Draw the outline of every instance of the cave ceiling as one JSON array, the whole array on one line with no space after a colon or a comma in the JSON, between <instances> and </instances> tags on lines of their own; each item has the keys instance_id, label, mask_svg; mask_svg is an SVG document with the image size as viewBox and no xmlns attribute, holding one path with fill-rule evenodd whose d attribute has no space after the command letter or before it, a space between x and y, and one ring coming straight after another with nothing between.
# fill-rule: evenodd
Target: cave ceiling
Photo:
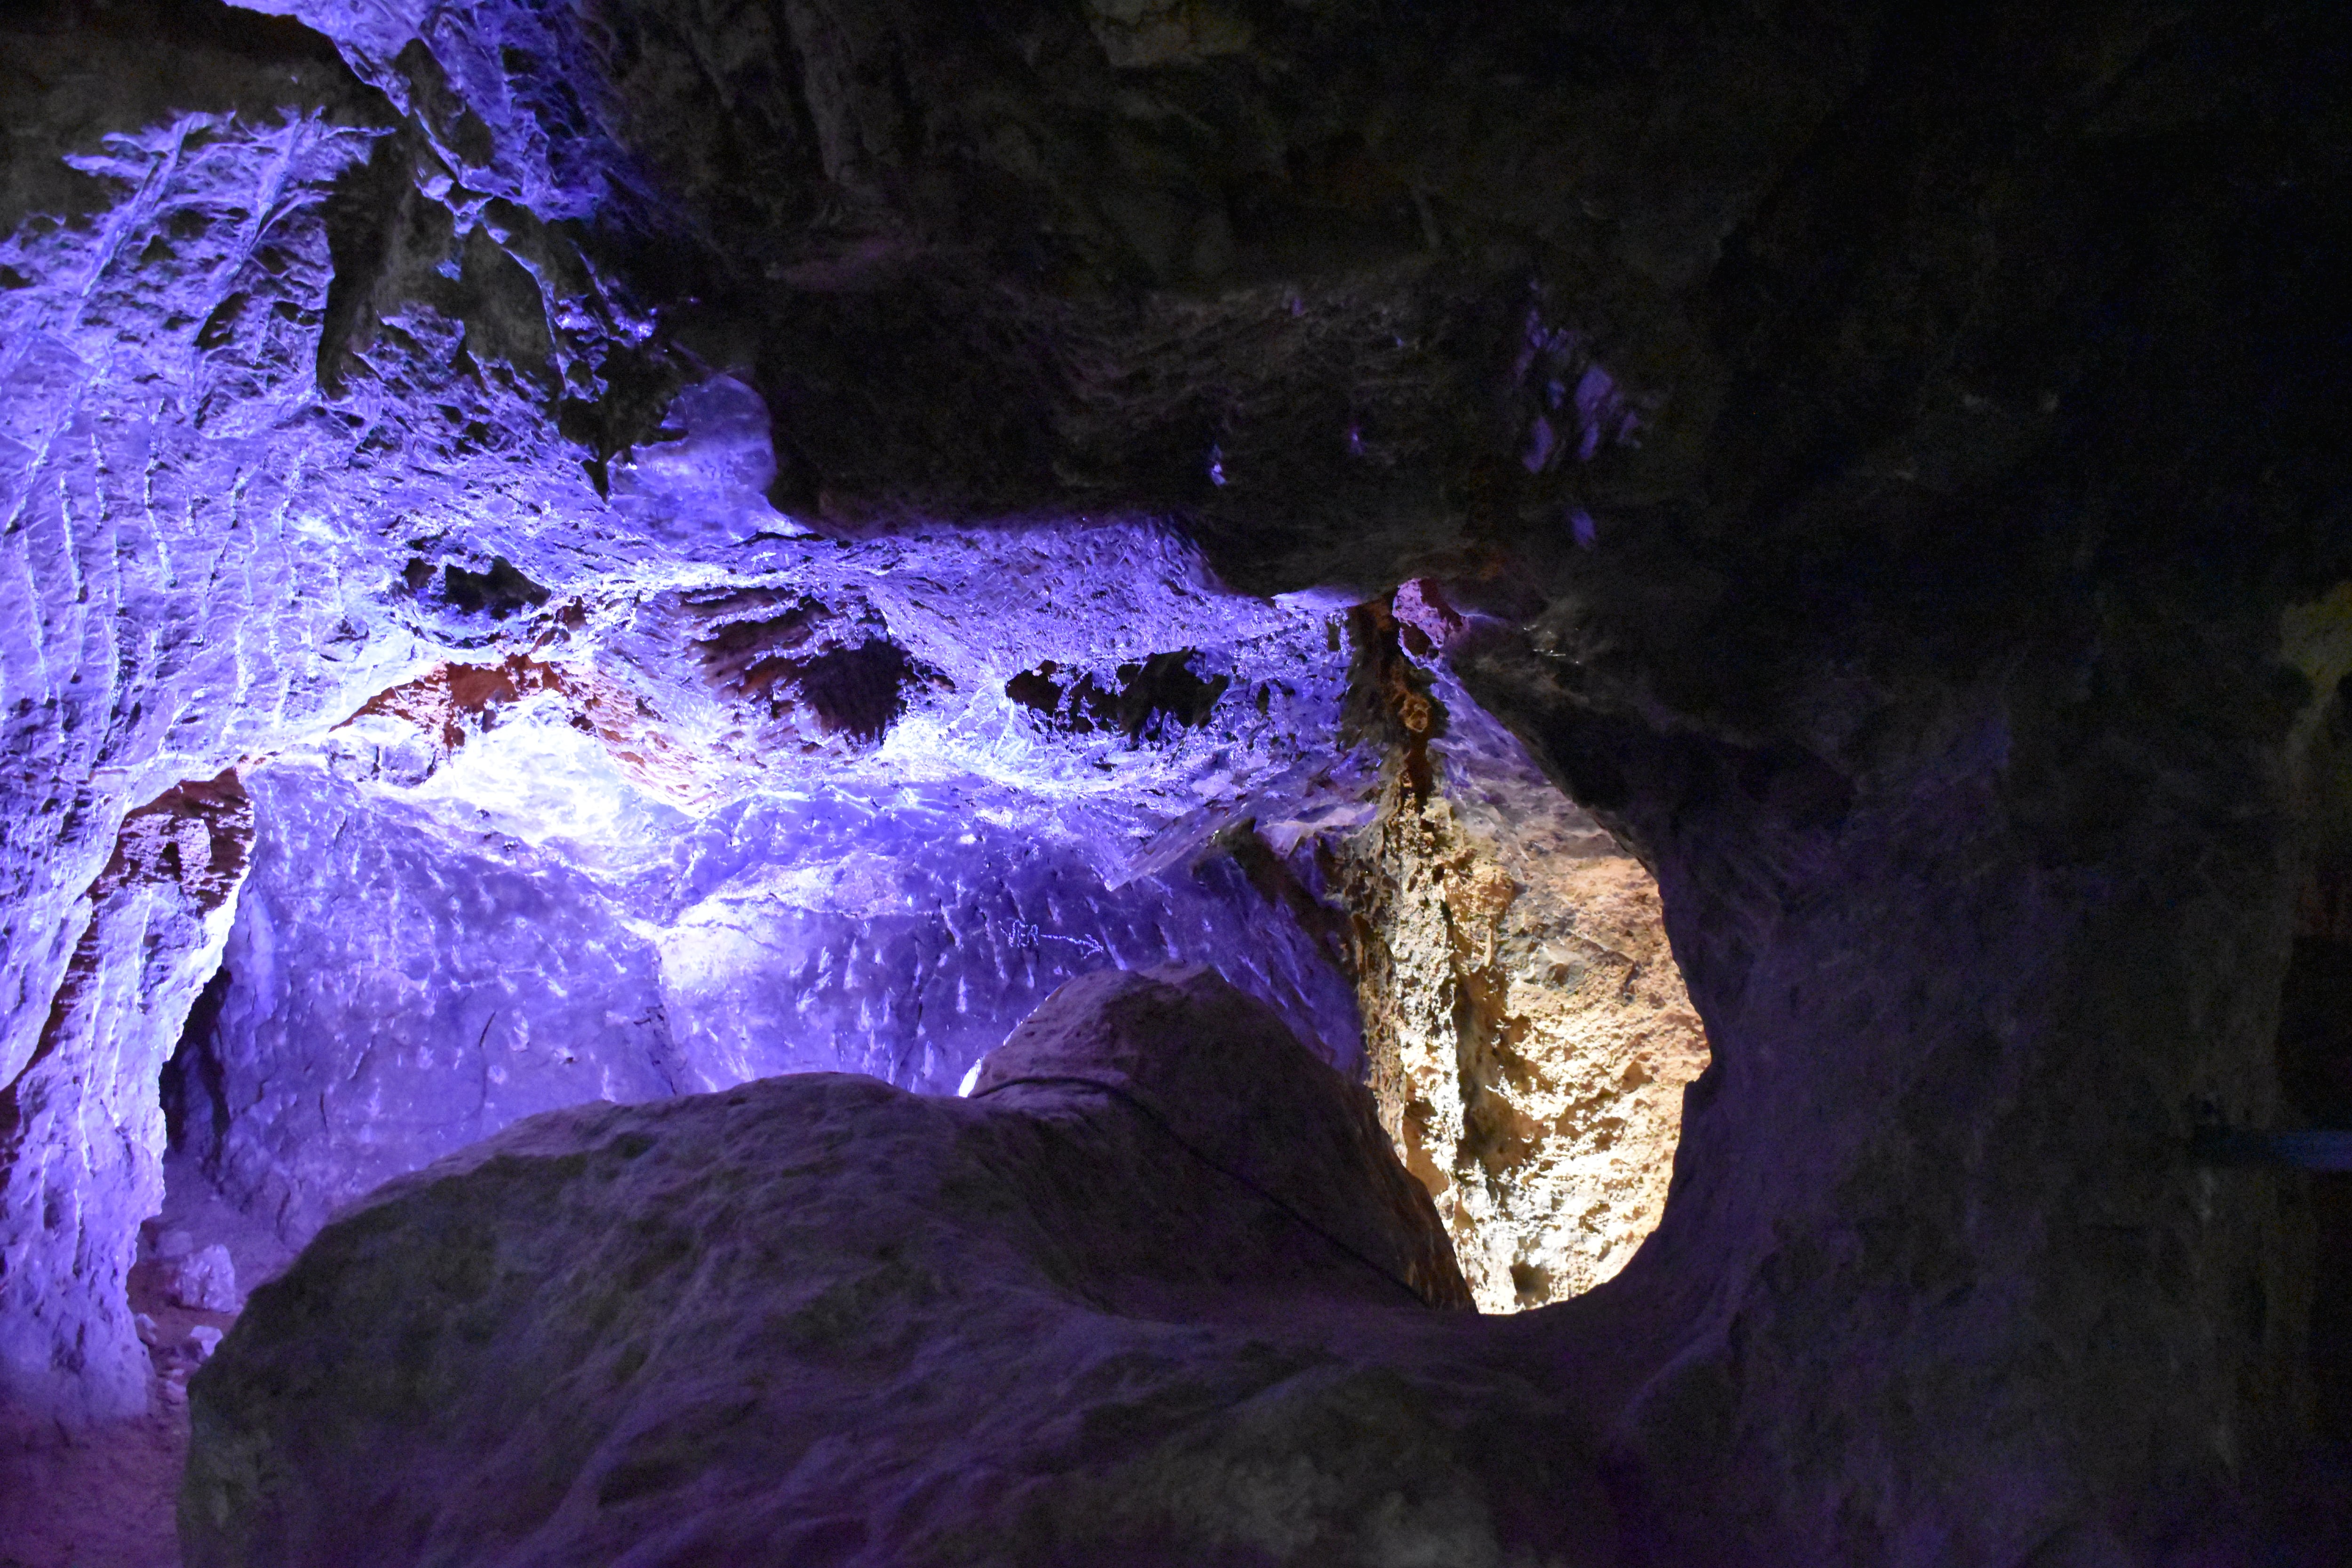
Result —
<instances>
[{"instance_id":1,"label":"cave ceiling","mask_svg":"<svg viewBox=\"0 0 2352 1568\"><path fill-rule=\"evenodd\" d=\"M2327 37L2296 7L2227 28L2196 10L1907 18L1866 6L1486 7L350 5L289 0L247 11L194 5L19 7L12 20L5 221L12 514L41 635L11 640L31 751L75 751L61 777L124 776L126 795L268 744L432 647L530 647L612 584L697 571L756 578L811 535L860 548L908 528L1141 523L1179 531L1232 591L1373 590L1433 574L1523 624L1599 708L1796 743L1866 768L1871 728L1925 722L1916 687L1985 671L2027 645L2079 657L2109 588L2144 596L2195 576L2214 605L2278 602L2326 577L2326 319Z\"/></svg>"}]
</instances>

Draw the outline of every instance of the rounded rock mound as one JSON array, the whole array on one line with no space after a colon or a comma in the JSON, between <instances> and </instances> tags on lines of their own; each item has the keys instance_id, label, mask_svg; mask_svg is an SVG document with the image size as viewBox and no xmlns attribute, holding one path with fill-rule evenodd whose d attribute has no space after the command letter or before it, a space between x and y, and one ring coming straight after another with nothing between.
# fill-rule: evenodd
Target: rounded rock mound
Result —
<instances>
[{"instance_id":1,"label":"rounded rock mound","mask_svg":"<svg viewBox=\"0 0 2352 1568\"><path fill-rule=\"evenodd\" d=\"M1585 1553L1522 1537L1532 1497L1580 1496L1587 1527L1608 1510L1579 1456L1511 1436L1560 1424L1525 1384L1443 1352L1475 1319L1466 1294L1430 1204L1381 1139L1368 1096L1307 1053L1268 1009L1202 970L1096 974L1065 986L983 1064L970 1100L919 1097L856 1075L802 1074L662 1102L549 1112L378 1191L329 1225L283 1278L263 1288L191 1389L194 1439L180 1521L191 1566L830 1563L1583 1562Z\"/></svg>"}]
</instances>

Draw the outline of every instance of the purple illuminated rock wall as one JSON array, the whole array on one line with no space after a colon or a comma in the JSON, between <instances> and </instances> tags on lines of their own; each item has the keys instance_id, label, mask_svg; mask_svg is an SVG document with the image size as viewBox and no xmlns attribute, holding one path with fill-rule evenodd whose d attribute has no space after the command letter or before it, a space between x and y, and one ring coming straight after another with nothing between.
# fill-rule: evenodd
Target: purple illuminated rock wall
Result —
<instances>
[{"instance_id":1,"label":"purple illuminated rock wall","mask_svg":"<svg viewBox=\"0 0 2352 1568\"><path fill-rule=\"evenodd\" d=\"M0 1144L6 1164L0 1384L41 1409L102 1415L145 1408L145 1363L119 1296L139 1220L160 1194L156 1109L145 1080L219 942L234 872L194 893L186 852L169 863L136 854L125 815L299 729L331 720L346 685L383 664L350 614L366 594L366 542L291 512L294 498L352 455L350 431L310 414L317 329L332 270L320 210L335 178L365 158L374 110L321 42L223 14L163 30L180 58L157 60L150 15L59 37L38 12L11 20L4 111L12 130L0 275L0 499L13 565L0 656L6 675L1 978L9 999L0 1056ZM101 877L111 857L128 879Z\"/></svg>"},{"instance_id":2,"label":"purple illuminated rock wall","mask_svg":"<svg viewBox=\"0 0 2352 1568\"><path fill-rule=\"evenodd\" d=\"M234 936L196 1121L223 1181L299 1234L370 1183L576 1092L638 1096L797 1064L856 1065L938 1089L1066 973L1126 958L1217 957L1346 1062L1357 1049L1350 1001L1320 942L1226 863L1192 867L1227 822L1346 812L1361 769L1330 749L1345 666L1322 612L1235 599L1160 524L1023 525L980 538L799 543L761 394L677 348L583 244L618 226L622 254L677 217L612 142L534 131L565 98L509 101L490 48L576 48L568 23L496 9L435 22L445 66L378 16L341 36L359 78L318 34L210 5L26 11L11 24L9 237L1 245L7 514L20 564L8 659L7 1113L6 1379L29 1407L117 1414L144 1401L118 1283L160 1185L153 1078L223 933L163 931L97 883L127 809L245 759L261 814L253 906ZM577 759L539 751L480 765L500 816L486 835L354 805L316 771L263 760L293 742L350 755L397 716L321 733L455 657L496 666L525 647L572 675L564 717L606 758L594 802L626 811L515 860L499 832L544 835ZM1129 726L1084 734L1009 698L1007 682L1049 663L1116 693L1147 665L1230 689L1213 712L1163 712L1145 692ZM511 1094L490 1095L491 1058L531 1027L605 1070L564 1089L515 1062ZM749 797L797 791L841 858L770 851L788 825ZM422 782L456 737L390 733L385 778ZM473 1016L492 979L535 992L494 1038ZM320 1074L351 1086L355 1121L298 1091ZM920 843L900 888L859 870ZM81 1022L65 990L134 1013ZM177 963L188 976L132 1003L131 989Z\"/></svg>"},{"instance_id":3,"label":"purple illuminated rock wall","mask_svg":"<svg viewBox=\"0 0 2352 1568\"><path fill-rule=\"evenodd\" d=\"M952 1093L971 1063L1065 979L1097 968L1209 963L1279 1005L1301 1036L1349 1068L1359 1057L1351 997L1329 952L1226 854L1211 852L1110 889L1076 847L973 822L962 792L906 788L877 803L829 791L811 798L752 797L699 824L656 821L650 864L589 866L460 812L368 796L323 768L278 764L254 777L259 838L223 958L226 981L217 1017L187 1044L192 1148L227 1193L300 1242L341 1203L534 1111L599 1100L635 1101L801 1070L856 1070L929 1093Z\"/></svg>"},{"instance_id":4,"label":"purple illuminated rock wall","mask_svg":"<svg viewBox=\"0 0 2352 1568\"><path fill-rule=\"evenodd\" d=\"M73 1417L143 1411L147 1404L148 1360L134 1333L125 1289L139 1219L162 1208L163 1125L155 1090L163 1060L222 952L252 838L253 806L231 774L174 787L124 819L112 855L89 890L89 915L49 1009L37 1047L8 1089L5 1147L11 1159L0 1224L12 1243L0 1283L0 1359L15 1382L51 1393L54 1414Z\"/></svg>"},{"instance_id":5,"label":"purple illuminated rock wall","mask_svg":"<svg viewBox=\"0 0 2352 1568\"><path fill-rule=\"evenodd\" d=\"M356 719L249 772L259 829L216 1016L186 1045L196 1152L226 1189L301 1240L340 1203L536 1110L709 1089L782 1071L846 1068L940 1093L1064 978L1095 968L1207 962L1276 1005L1329 1060L1353 1070L1361 1044L1330 922L1286 868L1254 878L1218 834L1259 822L1294 845L1313 822L1354 822L1371 764L1337 737L1345 663L1326 615L1229 595L1160 529L1080 525L845 545L761 542L750 571L621 568L569 597L516 608L537 647L532 658L442 666L375 697ZM1098 692L1104 723L1019 699L1045 669ZM675 474L728 474L683 441L654 449Z\"/></svg>"},{"instance_id":6,"label":"purple illuminated rock wall","mask_svg":"<svg viewBox=\"0 0 2352 1568\"><path fill-rule=\"evenodd\" d=\"M737 582L755 599L808 553L780 542L805 531L775 510L765 406L741 382L634 353L650 324L567 237L538 222L595 211L598 193L490 178L436 128L457 100L363 88L318 35L211 5L32 10L10 23L8 237L0 246L5 501L18 586L7 607L7 1032L0 1056L9 1156L5 1357L9 1387L36 1405L111 1412L137 1405L136 1349L116 1297L138 1220L156 1206L153 1063L169 1051L189 996L130 992L178 963L200 984L221 932L171 934L98 885L127 809L320 731L451 653L572 637L604 652L591 704L613 752L697 810L874 752L909 705L921 729L850 783L845 810L872 816L900 781L982 776L934 799L934 813L972 809L1082 880L1115 879L1153 834L1197 816L1207 830L1259 791L1313 805L1302 765L1336 713L1337 667L1317 675L1281 642L1322 645L1320 617L1244 605L1227 616L1196 560L1148 524L928 551L887 541L814 569L833 592L814 629L727 609ZM1223 949L1258 896L1235 885L1155 916L1150 882L1105 927L1075 892L1074 926L976 853L968 892L948 849L932 862L942 907L997 931L1001 1003L944 1044L898 1019L940 975L912 960L889 980L843 982L841 1005L891 1016L761 1048L869 1063L927 1083L995 1038L1066 954ZM228 1019L288 1018L283 999L236 989L294 972L341 995L320 1025L422 961L485 974L518 958L459 910L404 932L357 923L383 884L327 889L279 940L289 972L258 958L262 912L299 895L270 883L236 938ZM1049 655L1116 687L1120 666L1166 655L1265 677L1232 693L1215 727L1063 746L1003 694L1005 681ZM1343 1058L1355 1047L1341 985L1300 942L1243 961ZM327 807L265 768L261 866L275 867ZM409 1157L342 1168L298 1203L268 1161L250 1161L249 1189L310 1214ZM429 1154L511 1112L453 1113L430 1075L409 1092ZM687 1012L748 1000L692 942L673 944ZM563 434L576 411L638 409L643 447ZM727 1026L706 1042L713 1082L770 1060ZM649 1045L614 1063L614 1086L647 1093L677 1071ZM476 869L436 842L397 869L425 879ZM557 903L562 850L511 876ZM647 974L642 935L616 937L612 979ZM460 1004L412 974L415 1023ZM81 1021L65 989L133 1016ZM351 835L344 853L401 836L390 819ZM358 864L304 853L307 875ZM1070 785L1033 800L1027 777ZM727 926L713 905L688 927Z\"/></svg>"}]
</instances>

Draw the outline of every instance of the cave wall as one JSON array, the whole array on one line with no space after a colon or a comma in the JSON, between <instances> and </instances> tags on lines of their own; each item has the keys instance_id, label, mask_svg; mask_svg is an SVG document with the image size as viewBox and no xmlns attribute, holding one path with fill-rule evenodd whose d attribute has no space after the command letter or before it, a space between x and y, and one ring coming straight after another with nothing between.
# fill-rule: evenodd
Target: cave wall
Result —
<instances>
[{"instance_id":1,"label":"cave wall","mask_svg":"<svg viewBox=\"0 0 2352 1568\"><path fill-rule=\"evenodd\" d=\"M0 503L14 565L5 609L5 783L0 783L0 985L9 1000L0 1029L0 1391L38 1420L143 1412L145 1365L121 1296L137 1226L161 1194L159 1117L150 1076L225 935L238 833L224 827L219 858L197 854L203 836L148 844L150 830L183 818L180 782L212 781L239 752L332 709L337 674L377 662L342 622L353 555L344 541L304 549L286 507L322 453L348 449L338 432L252 423L271 393L300 398L310 385L310 331L331 271L317 213L334 177L365 155L367 113L331 47L224 15L163 32L179 59L157 59L153 36L134 24L62 39L25 12L5 23L9 68L0 95L8 137L0 205Z\"/></svg>"},{"instance_id":2,"label":"cave wall","mask_svg":"<svg viewBox=\"0 0 2352 1568\"><path fill-rule=\"evenodd\" d=\"M1997 720L1922 767L1853 785L1804 763L1666 742L1639 794L1672 803L1647 825L1671 931L1716 1060L1691 1091L1665 1219L1605 1308L1612 1323L1677 1322L1654 1341L1654 1373L1629 1393L1621 1431L1664 1498L1711 1487L1710 1520L1681 1542L1692 1552L1847 1550L1866 1560L2005 1561L2039 1549L2097 1556L2168 1532L2194 1534L2237 1486L2282 1463L2301 1430L2309 1234L2298 1176L2198 1166L2189 1154L2200 1115L2269 1126L2278 1109L2271 1053L2298 862L2279 748L2290 710L2278 702L2249 711L2231 776L2189 790L2215 763L2202 722L2180 742L2203 753L2195 773L2149 757L2149 772L2099 801L2102 854L2018 818L2038 804L2004 794L2011 736ZM1715 918L1686 925L1677 912L1702 899ZM1576 755L1572 721L1553 743Z\"/></svg>"},{"instance_id":3,"label":"cave wall","mask_svg":"<svg viewBox=\"0 0 2352 1568\"><path fill-rule=\"evenodd\" d=\"M2247 1550L2245 1531L2298 1531L2336 1502L2251 1521L2309 1434L2310 1228L2302 1175L2202 1165L2191 1142L2202 1116L2264 1128L2283 1110L2273 1047L2311 819L2295 783L2313 720L2339 678L2313 619L2346 571L2341 446L2322 433L2340 386L2340 302L2311 268L2343 251L2341 223L2309 204L2345 173L2311 138L2332 93L2305 66L2343 58L2339 36L2282 12L2250 31L2207 13L2148 28L2096 70L2065 26L2020 36L2014 15L1914 37L1727 247L1707 289L1714 345L1734 379L1676 505L1600 518L1594 548L1566 550L1549 607L1465 667L1465 683L1657 872L1669 932L1716 1058L1691 1092L1664 1223L1624 1274L1563 1312L1563 1332L1614 1336L1627 1398L1619 1429L1666 1552L1696 1560L2095 1561ZM2000 74L2024 35L2039 40L2038 72ZM1972 196L1957 211L1938 174L1967 167Z\"/></svg>"},{"instance_id":4,"label":"cave wall","mask_svg":"<svg viewBox=\"0 0 2352 1568\"><path fill-rule=\"evenodd\" d=\"M1327 612L1231 595L1163 528L1123 523L852 544L763 543L759 572L619 568L561 602L520 574L417 573L425 598L511 595L501 614L531 622L536 654L446 661L372 696L348 722L247 770L258 825L251 879L227 945L219 1011L184 1046L192 1152L228 1197L298 1242L365 1190L543 1108L713 1089L778 1072L846 1068L939 1094L1064 979L1100 967L1203 961L1265 999L1330 1062L1355 1069L1360 1030L1328 919L1275 856L1244 864L1226 830L1265 819L1292 851L1326 820L1354 821L1372 767L1335 732L1347 665ZM735 468L765 458L765 433L690 427L614 467L624 476L656 465L708 514L761 503Z\"/></svg>"},{"instance_id":5,"label":"cave wall","mask_svg":"<svg viewBox=\"0 0 2352 1568\"><path fill-rule=\"evenodd\" d=\"M2293 947L2282 998L2278 1048L2283 1126L2342 1130L2352 1126L2352 709L2347 709L2346 683L2338 677L2331 700L2311 719L2308 755L2298 784L2310 810L2312 847L2307 872L2294 904ZM2326 1171L2309 1176L2315 1246L2311 1359L2315 1424L2320 1432L2339 1442L2352 1439L2352 1172ZM2352 631L2352 623L2336 616L2336 632Z\"/></svg>"},{"instance_id":6,"label":"cave wall","mask_svg":"<svg viewBox=\"0 0 2352 1568\"><path fill-rule=\"evenodd\" d=\"M1384 1349L1437 1326L1477 1326L1427 1197L1394 1161L1364 1091L1314 1059L1271 1013L1198 970L1096 974L1067 988L986 1058L972 1098L918 1097L856 1075L806 1073L639 1107L583 1107L535 1119L379 1193L329 1227L280 1285L264 1289L192 1394L203 1438L182 1498L187 1559L205 1568L307 1558L372 1566L429 1552L453 1564L616 1561L646 1549L756 1561L936 1563L1497 1561L1497 1526L1535 1521L1550 1563L1610 1562L1591 1526L1609 1508L1570 1437L1517 1438L1557 1407L1512 1367L1458 1359L1400 1369ZM321 1327L359 1350L333 1370L313 1351Z\"/></svg>"},{"instance_id":7,"label":"cave wall","mask_svg":"<svg viewBox=\"0 0 2352 1568\"><path fill-rule=\"evenodd\" d=\"M698 820L632 794L600 747L559 721L543 730L576 752L571 771L541 755L529 771L491 755L531 721L520 714L470 744L451 773L476 768L587 798L572 819L470 794L464 782L371 787L310 760L281 760L250 775L257 834L234 928L216 950L225 972L217 1013L180 1047L192 1085L187 1145L226 1195L299 1246L336 1210L374 1187L545 1109L710 1091L786 1072L852 1069L929 1094L953 1092L972 1063L1066 979L1099 968L1206 963L1267 1000L1327 1060L1353 1071L1360 1058L1353 1005L1335 953L1284 904L1265 900L1232 856L1213 851L1109 889L1079 847L971 820L961 791L904 786L879 801L838 787L790 798L755 795Z\"/></svg>"},{"instance_id":8,"label":"cave wall","mask_svg":"<svg viewBox=\"0 0 2352 1568\"><path fill-rule=\"evenodd\" d=\"M1535 837L1550 855L1528 855L1520 833L1502 840L1522 853L1507 857L1465 827L1447 799L1393 790L1370 838L1345 850L1342 897L1366 923L1359 961L1371 1077L1387 1126L1412 1172L1432 1190L1482 1311L1535 1309L1586 1291L1621 1270L1660 1220L1680 1129L1684 1089L1706 1064L1706 1040L1668 949L1654 881L1614 844L1580 855Z\"/></svg>"},{"instance_id":9,"label":"cave wall","mask_svg":"<svg viewBox=\"0 0 2352 1568\"><path fill-rule=\"evenodd\" d=\"M0 1387L35 1396L10 1402L5 1425L49 1420L71 1425L146 1413L149 1365L131 1322L127 1289L141 1221L162 1207L163 1121L158 1085L164 1059L218 962L248 867L254 807L233 773L219 778L176 786L125 816L107 864L88 891L89 915L28 1062L0 1096L0 1159L8 1173L0 1226L8 1242L0 1297Z\"/></svg>"},{"instance_id":10,"label":"cave wall","mask_svg":"<svg viewBox=\"0 0 2352 1568\"><path fill-rule=\"evenodd\" d=\"M415 657L411 623L380 596L398 561L386 536L414 500L399 483L414 428L502 401L502 388L471 382L431 412L401 404L330 416L320 407L319 342L337 302L335 198L394 121L320 36L225 6L16 6L0 25L11 67L0 85L7 152L0 195L0 500L15 563L5 605L5 783L0 783L0 970L9 999L0 1051L0 1093L9 1104L0 1285L7 1304L5 1401L38 1423L144 1409L143 1357L120 1299L139 1220L156 1207L160 1121L151 1078L222 940L232 897L194 858L132 854L137 811L214 779L242 758L333 723ZM128 855L138 893L108 870Z\"/></svg>"},{"instance_id":11,"label":"cave wall","mask_svg":"<svg viewBox=\"0 0 2352 1568\"><path fill-rule=\"evenodd\" d=\"M209 4L159 4L12 11L5 257L6 506L24 567L9 597L8 970L16 986L0 1076L26 1106L10 1145L6 1265L26 1330L7 1364L12 1404L78 1412L83 1367L137 1361L114 1284L153 1185L154 1102L144 1064L173 1048L173 1006L151 1010L121 1061L41 1045L123 813L173 784L304 742L451 658L490 660L587 629L614 650L576 704L630 768L695 805L744 792L780 753L827 766L878 750L908 684L927 691L937 668L863 669L903 656L877 628L898 612L993 675L959 689L990 722L911 770L1105 778L1098 747L1045 745L1001 694L1005 678L1052 655L1117 692L1126 663L1187 652L1136 587L1198 605L1214 576L1149 523L1046 547L1015 528L977 549L919 550L929 603L835 593L809 626L756 611L780 547L806 531L770 500L795 501L760 394L662 336L614 259L646 256L645 210L576 160L547 177L539 142L513 153L520 183L488 169L429 49L388 74L303 27ZM1141 837L1262 787L1273 752L1223 769L1208 737L1171 769L1108 767L1112 795L1144 796L1147 822L1076 799L1036 809L1097 879L1117 878ZM1265 738L1311 726L1321 696L1286 668L1226 704ZM42 1075L121 1110L111 1123L34 1113ZM1078 626L1050 593L1073 549L1094 563ZM887 538L835 571L862 579L909 549ZM46 1172L116 1168L63 1204ZM1205 616L1224 641L1267 630L1265 613ZM728 610L739 575L753 578L751 613ZM1273 793L1312 816L1317 784ZM1049 645L1004 669L995 660L1023 640ZM1313 616L1274 616L1304 637L1320 637Z\"/></svg>"},{"instance_id":12,"label":"cave wall","mask_svg":"<svg viewBox=\"0 0 2352 1568\"><path fill-rule=\"evenodd\" d=\"M660 1012L656 953L604 890L564 860L488 833L452 845L423 815L363 802L322 769L281 764L256 773L251 784L259 826L252 872L222 954L226 985L211 1027L184 1046L196 1084L186 1140L224 1188L299 1245L334 1209L383 1181L495 1131L518 1116L593 1100L636 1101L673 1092L679 1071Z\"/></svg>"}]
</instances>

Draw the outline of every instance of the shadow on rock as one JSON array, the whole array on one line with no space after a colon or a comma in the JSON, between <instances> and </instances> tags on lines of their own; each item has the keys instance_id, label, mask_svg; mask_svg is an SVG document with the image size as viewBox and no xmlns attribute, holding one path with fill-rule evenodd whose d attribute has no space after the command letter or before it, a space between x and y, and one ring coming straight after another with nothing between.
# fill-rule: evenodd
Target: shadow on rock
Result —
<instances>
[{"instance_id":1,"label":"shadow on rock","mask_svg":"<svg viewBox=\"0 0 2352 1568\"><path fill-rule=\"evenodd\" d=\"M981 1065L964 1100L916 1096L864 1077L813 1073L632 1108L598 1105L541 1115L374 1194L327 1227L284 1278L263 1289L192 1389L194 1441L180 1522L191 1568L234 1564L933 1563L1602 1563L1613 1560L1608 1504L1559 1409L1495 1361L1427 1195L1394 1161L1366 1093L1313 1058L1268 1009L1202 969L1097 973L1068 984Z\"/></svg>"}]
</instances>

